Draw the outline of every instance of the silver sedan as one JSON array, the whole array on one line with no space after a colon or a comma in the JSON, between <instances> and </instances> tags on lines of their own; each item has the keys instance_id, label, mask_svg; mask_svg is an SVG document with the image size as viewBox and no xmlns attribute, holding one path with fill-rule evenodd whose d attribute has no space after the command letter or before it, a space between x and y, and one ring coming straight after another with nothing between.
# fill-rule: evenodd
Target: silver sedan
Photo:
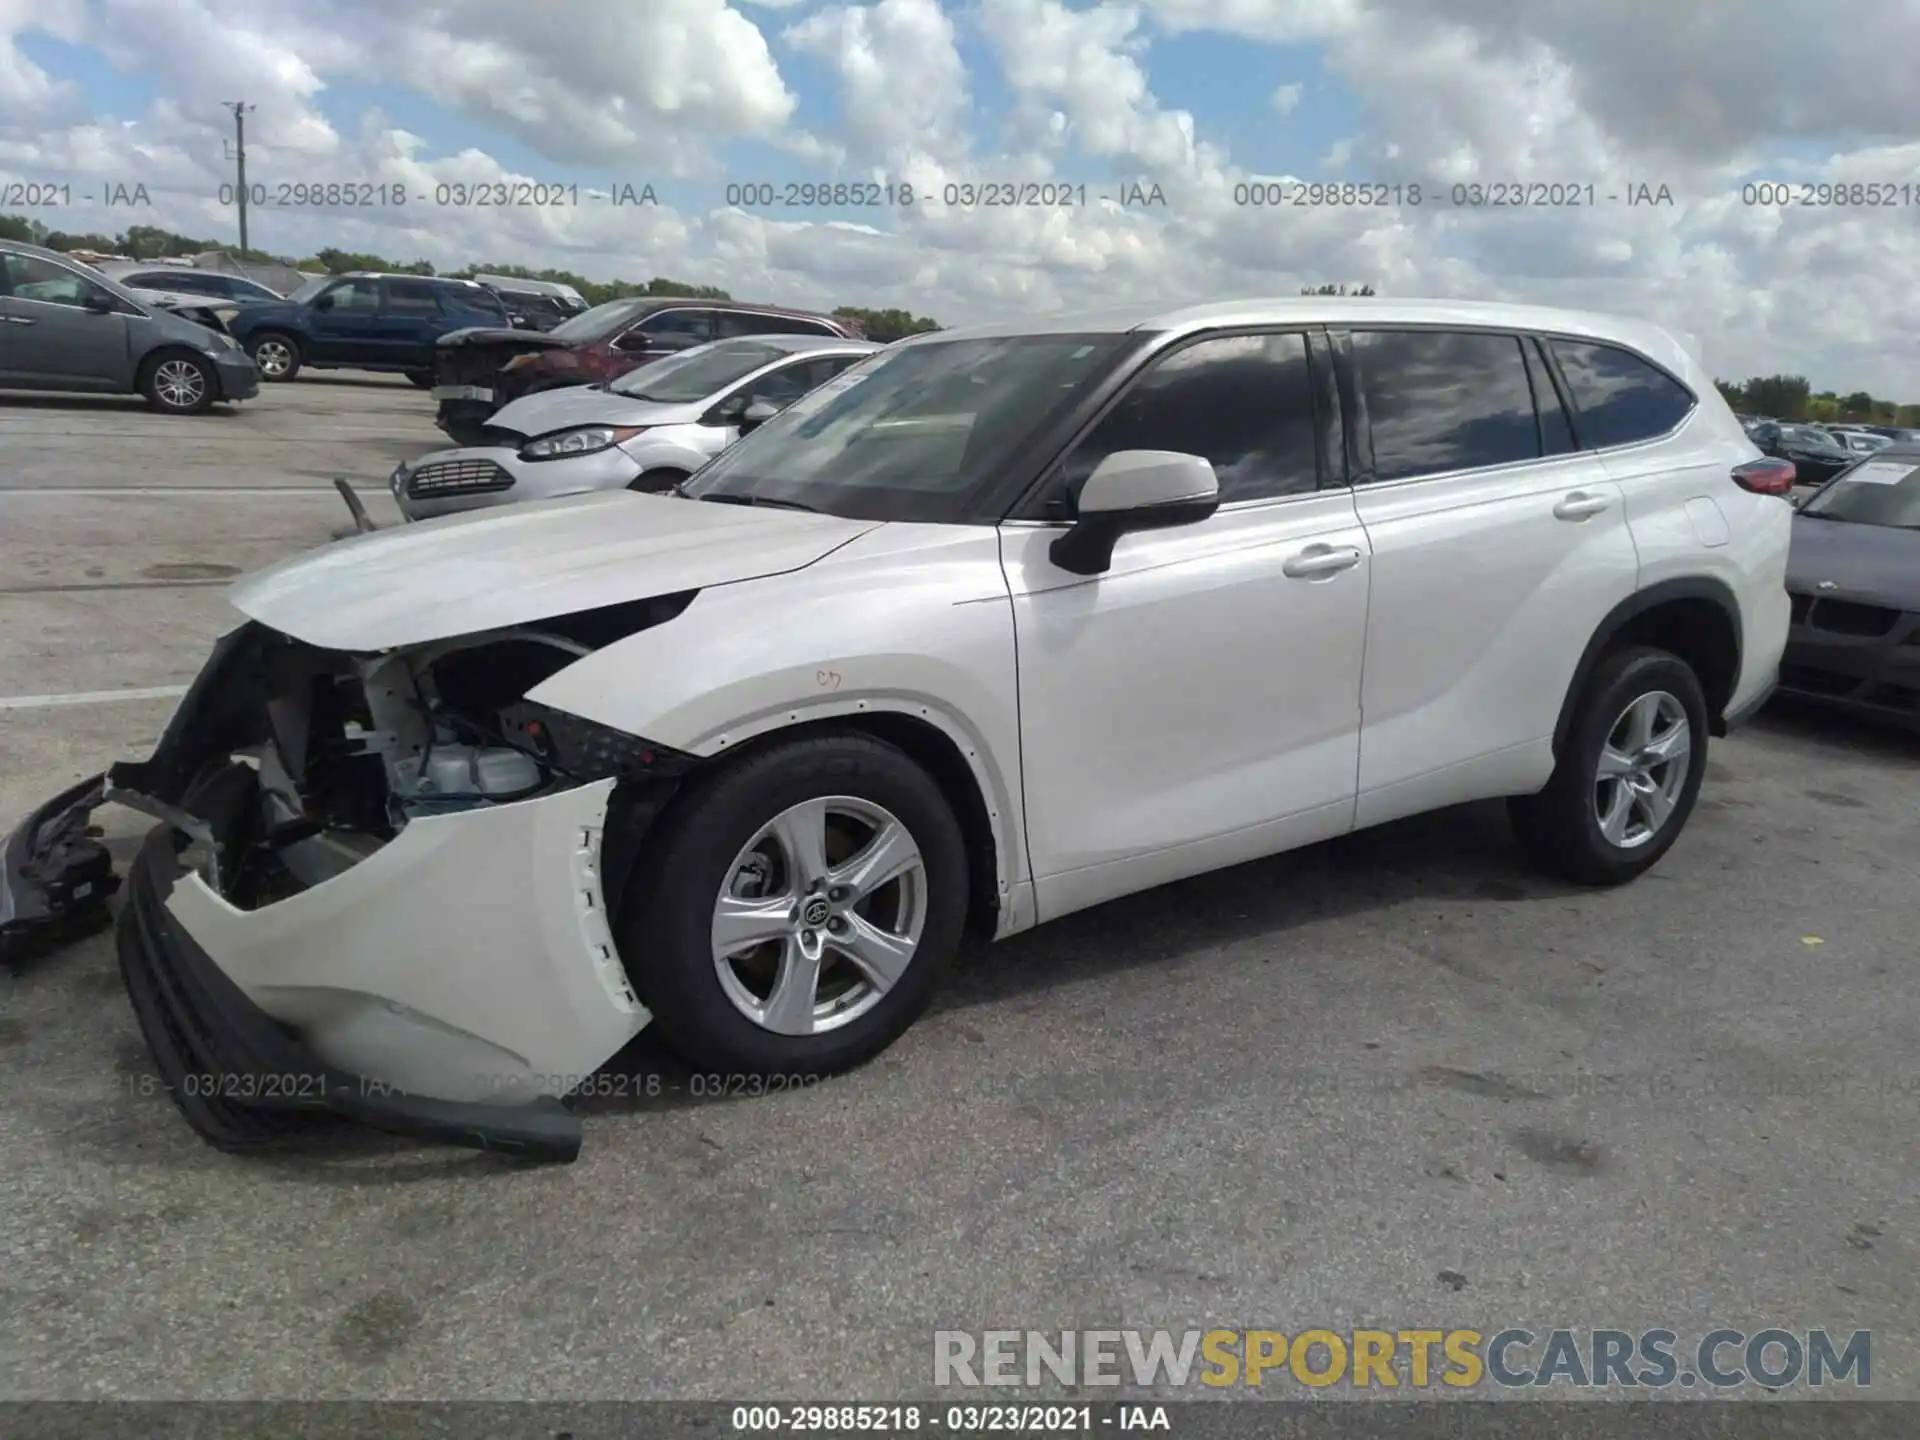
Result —
<instances>
[{"instance_id":1,"label":"silver sedan","mask_svg":"<svg viewBox=\"0 0 1920 1440\"><path fill-rule=\"evenodd\" d=\"M611 489L662 491L675 485L751 429L824 382L882 348L879 344L828 337L775 334L718 341L648 364L606 385L572 386L527 396L502 408L488 422L500 443L440 450L398 467L389 479L395 499L408 520L419 520L507 503Z\"/></svg>"}]
</instances>

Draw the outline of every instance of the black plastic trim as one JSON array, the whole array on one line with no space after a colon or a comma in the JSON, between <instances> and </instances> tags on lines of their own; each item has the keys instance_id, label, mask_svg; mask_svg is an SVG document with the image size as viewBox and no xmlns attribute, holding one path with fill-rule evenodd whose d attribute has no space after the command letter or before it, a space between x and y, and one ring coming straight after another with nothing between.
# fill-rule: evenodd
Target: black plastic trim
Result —
<instances>
[{"instance_id":1,"label":"black plastic trim","mask_svg":"<svg viewBox=\"0 0 1920 1440\"><path fill-rule=\"evenodd\" d=\"M1086 576L1101 574L1111 567L1114 546L1124 534L1185 526L1206 520L1221 507L1217 494L1142 507L1126 511L1080 516L1048 547L1051 563L1070 573Z\"/></svg>"},{"instance_id":2,"label":"black plastic trim","mask_svg":"<svg viewBox=\"0 0 1920 1440\"><path fill-rule=\"evenodd\" d=\"M1347 479L1350 486L1357 487L1374 483L1375 467L1371 438L1370 422L1351 344L1351 327L1344 326L1329 330L1329 341L1341 410L1343 433L1347 457Z\"/></svg>"},{"instance_id":3,"label":"black plastic trim","mask_svg":"<svg viewBox=\"0 0 1920 1440\"><path fill-rule=\"evenodd\" d=\"M72 786L37 807L9 834L0 850L0 941L61 926L80 911L102 905L121 885L106 847L87 833L92 811L104 802L105 775L95 775Z\"/></svg>"},{"instance_id":4,"label":"black plastic trim","mask_svg":"<svg viewBox=\"0 0 1920 1440\"><path fill-rule=\"evenodd\" d=\"M1307 339L1316 418L1316 439L1321 490L1349 488L1347 448L1338 380L1335 370L1330 338L1325 327L1308 332Z\"/></svg>"},{"instance_id":5,"label":"black plastic trim","mask_svg":"<svg viewBox=\"0 0 1920 1440\"><path fill-rule=\"evenodd\" d=\"M1732 590L1724 582L1706 577L1686 577L1663 581L1638 592L1616 605L1601 622L1585 647L1568 688L1553 736L1553 749L1557 758L1575 719L1577 703L1592 672L1611 641L1631 619L1663 604L1678 600L1701 599L1717 604L1731 624L1735 646L1734 673L1737 681L1744 653L1744 635L1738 602ZM1723 714L1710 715L1710 731L1717 736L1727 733L1729 722Z\"/></svg>"}]
</instances>

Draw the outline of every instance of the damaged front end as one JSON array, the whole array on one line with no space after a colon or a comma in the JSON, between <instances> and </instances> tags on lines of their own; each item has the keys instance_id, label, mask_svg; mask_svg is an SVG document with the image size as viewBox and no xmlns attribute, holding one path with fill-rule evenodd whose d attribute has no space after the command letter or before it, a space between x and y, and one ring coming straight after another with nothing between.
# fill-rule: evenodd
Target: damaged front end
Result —
<instances>
[{"instance_id":1,"label":"damaged front end","mask_svg":"<svg viewBox=\"0 0 1920 1440\"><path fill-rule=\"evenodd\" d=\"M147 761L123 763L47 802L6 840L0 886L0 938L31 936L100 906L119 883L89 821L97 806L118 802L159 819L131 867L117 941L125 987L164 1082L193 1129L221 1149L254 1147L300 1128L313 1111L330 1111L388 1131L543 1159L574 1159L582 1136L562 1097L621 1049L650 1019L615 948L608 914L646 826L693 759L523 698L535 686L599 645L672 617L692 598L685 594L372 655L320 649L251 621L222 638Z\"/></svg>"}]
</instances>

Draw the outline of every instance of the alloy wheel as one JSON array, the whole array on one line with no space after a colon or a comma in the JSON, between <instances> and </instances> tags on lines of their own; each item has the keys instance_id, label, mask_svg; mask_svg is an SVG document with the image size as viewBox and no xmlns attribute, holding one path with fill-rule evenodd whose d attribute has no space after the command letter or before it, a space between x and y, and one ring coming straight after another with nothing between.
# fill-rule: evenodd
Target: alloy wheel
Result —
<instances>
[{"instance_id":1,"label":"alloy wheel","mask_svg":"<svg viewBox=\"0 0 1920 1440\"><path fill-rule=\"evenodd\" d=\"M1690 768L1691 732L1686 710L1677 697L1665 691L1650 691L1634 699L1616 718L1601 749L1595 776L1593 799L1594 815L1607 842L1621 849L1636 849L1659 836L1680 801Z\"/></svg>"},{"instance_id":2,"label":"alloy wheel","mask_svg":"<svg viewBox=\"0 0 1920 1440\"><path fill-rule=\"evenodd\" d=\"M253 357L264 377L277 378L287 373L293 361L292 351L286 343L276 340L269 340L261 343L253 352Z\"/></svg>"},{"instance_id":3,"label":"alloy wheel","mask_svg":"<svg viewBox=\"0 0 1920 1440\"><path fill-rule=\"evenodd\" d=\"M928 914L928 870L908 827L884 807L854 797L836 796L805 801L787 808L762 827L730 864L712 915L712 956L723 991L744 1016L763 1029L790 1037L816 1034L843 1026L874 1009L899 980L914 958Z\"/></svg>"},{"instance_id":4,"label":"alloy wheel","mask_svg":"<svg viewBox=\"0 0 1920 1440\"><path fill-rule=\"evenodd\" d=\"M156 395L164 406L173 409L188 409L200 403L206 393L206 381L198 366L192 362L182 359L170 359L162 362L156 369L153 382Z\"/></svg>"}]
</instances>

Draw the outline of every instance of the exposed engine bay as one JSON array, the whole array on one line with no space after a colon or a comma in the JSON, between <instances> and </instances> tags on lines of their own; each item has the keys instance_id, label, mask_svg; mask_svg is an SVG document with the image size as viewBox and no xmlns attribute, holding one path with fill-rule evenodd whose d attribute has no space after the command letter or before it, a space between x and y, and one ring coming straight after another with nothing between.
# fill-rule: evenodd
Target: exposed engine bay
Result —
<instances>
[{"instance_id":1,"label":"exposed engine bay","mask_svg":"<svg viewBox=\"0 0 1920 1440\"><path fill-rule=\"evenodd\" d=\"M523 697L534 687L600 646L680 613L690 592L371 655L318 648L250 621L221 640L148 761L124 763L50 801L7 841L4 932L18 933L103 901L119 883L87 822L97 806L116 802L160 819L134 864L118 934L122 968L133 1007L173 1098L202 1137L230 1149L274 1138L302 1111L328 1110L403 1133L552 1159L573 1158L580 1127L560 1103L651 1019L614 945L610 916L648 825L694 759Z\"/></svg>"}]
</instances>

